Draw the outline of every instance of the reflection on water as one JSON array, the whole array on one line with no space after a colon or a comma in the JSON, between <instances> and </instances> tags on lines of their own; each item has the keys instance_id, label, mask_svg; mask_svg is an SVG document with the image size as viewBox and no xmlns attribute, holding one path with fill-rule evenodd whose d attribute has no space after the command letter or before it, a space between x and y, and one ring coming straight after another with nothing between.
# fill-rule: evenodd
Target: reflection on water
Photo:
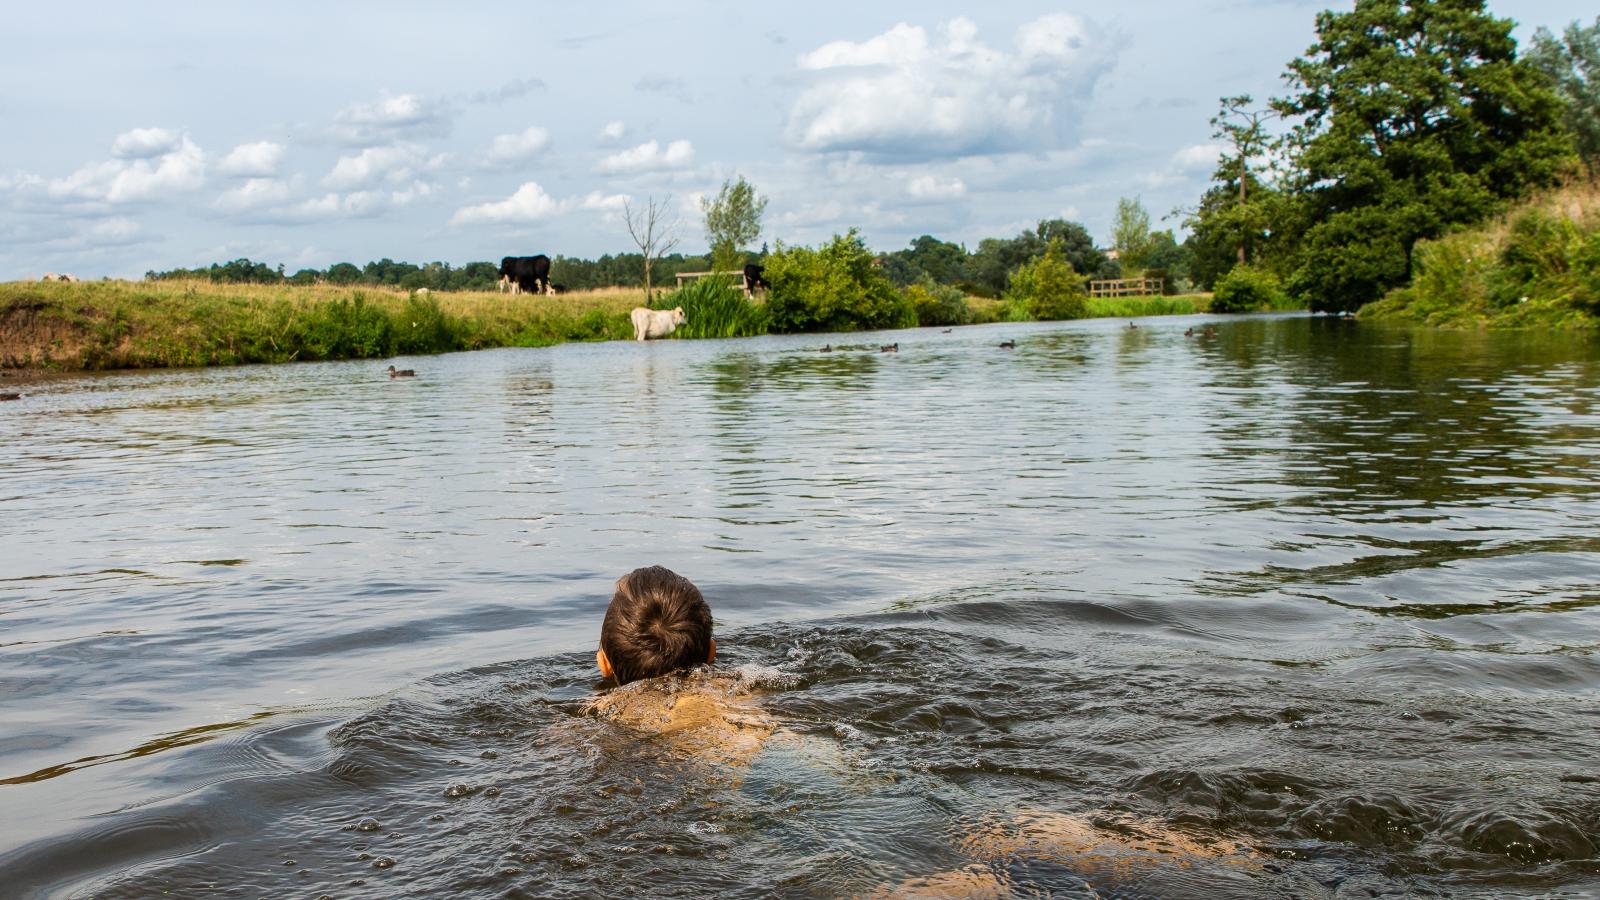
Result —
<instances>
[{"instance_id":1,"label":"reflection on water","mask_svg":"<svg viewBox=\"0 0 1600 900\"><path fill-rule=\"evenodd\" d=\"M135 374L45 381L0 413L7 458L0 513L0 876L23 892L140 896L156 892L374 896L475 893L863 893L979 875L1030 890L1150 895L1585 891L1600 888L1600 767L1593 692L1600 679L1600 346L1587 338L1395 331L1334 320L1260 317L1184 337L1194 319L987 327L899 334L900 354L878 355L872 334L817 352L828 337L576 346L415 359L416 382L391 382L370 362ZM616 574L655 561L691 575L713 603L727 659L781 675L759 699L788 734L739 773L697 768L585 718L595 630ZM1261 866L1198 861L1101 867L1029 844L1018 811L1047 822L1088 821L1094 838L1153 821L1205 846L1239 843Z\"/></svg>"}]
</instances>

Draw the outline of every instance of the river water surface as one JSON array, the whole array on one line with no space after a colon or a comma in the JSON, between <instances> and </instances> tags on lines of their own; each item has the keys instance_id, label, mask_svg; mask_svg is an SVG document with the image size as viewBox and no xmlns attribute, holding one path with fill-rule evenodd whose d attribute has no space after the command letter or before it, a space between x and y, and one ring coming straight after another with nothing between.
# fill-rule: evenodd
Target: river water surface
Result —
<instances>
[{"instance_id":1,"label":"river water surface","mask_svg":"<svg viewBox=\"0 0 1600 900\"><path fill-rule=\"evenodd\" d=\"M1293 315L1219 320L1213 336L1198 318L977 327L867 335L572 345L400 360L420 376L391 382L373 361L120 374L29 383L0 417L0 896L844 895L924 888L950 872L1029 895L1252 896L1600 894L1600 345L1594 338L1412 331ZM737 770L695 765L586 717L598 623L619 574L658 562L696 581L715 610L720 657L791 736ZM1022 821L1077 821L1107 840L1162 833L1242 850L1228 857L1125 853L1103 866Z\"/></svg>"}]
</instances>

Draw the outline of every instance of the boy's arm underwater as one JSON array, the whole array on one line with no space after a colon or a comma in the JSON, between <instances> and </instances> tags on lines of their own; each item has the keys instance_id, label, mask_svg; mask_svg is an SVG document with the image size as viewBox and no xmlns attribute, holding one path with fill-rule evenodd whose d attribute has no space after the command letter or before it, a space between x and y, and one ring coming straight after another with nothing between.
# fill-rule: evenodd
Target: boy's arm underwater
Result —
<instances>
[{"instance_id":1,"label":"boy's arm underwater","mask_svg":"<svg viewBox=\"0 0 1600 900\"><path fill-rule=\"evenodd\" d=\"M1110 884L1137 879L1158 867L1188 868L1201 865L1234 867L1233 871L1247 873L1261 870L1262 857L1250 848L1224 839L1207 840L1148 819L1122 819L1098 822L1079 816L1039 811L1023 811L1008 818L992 817L982 820L957 842L959 849L974 860L974 866L915 878L879 890L878 896L901 897L1012 897L1012 888L1000 873L1006 864L1032 860L1058 865L1087 878Z\"/></svg>"}]
</instances>

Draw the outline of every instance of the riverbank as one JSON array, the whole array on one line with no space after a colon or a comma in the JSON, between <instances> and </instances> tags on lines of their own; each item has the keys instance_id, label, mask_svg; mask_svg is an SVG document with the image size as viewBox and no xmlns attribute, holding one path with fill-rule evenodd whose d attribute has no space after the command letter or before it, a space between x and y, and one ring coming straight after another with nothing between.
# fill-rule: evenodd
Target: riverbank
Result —
<instances>
[{"instance_id":1,"label":"riverbank","mask_svg":"<svg viewBox=\"0 0 1600 900\"><path fill-rule=\"evenodd\" d=\"M632 339L629 310L644 303L643 290L619 288L550 297L471 292L419 295L368 287L219 284L206 281L108 282L0 284L0 369L39 369L61 371L203 366L362 358L576 342ZM1129 317L1204 312L1208 295L1178 297L1094 298L1088 301L1091 316ZM972 323L1004 319L1004 302L967 297Z\"/></svg>"},{"instance_id":2,"label":"riverbank","mask_svg":"<svg viewBox=\"0 0 1600 900\"><path fill-rule=\"evenodd\" d=\"M1416 271L1412 283L1361 309L1360 318L1444 327L1600 329L1600 182L1580 182L1531 198L1485 224L1419 245L1416 251Z\"/></svg>"}]
</instances>

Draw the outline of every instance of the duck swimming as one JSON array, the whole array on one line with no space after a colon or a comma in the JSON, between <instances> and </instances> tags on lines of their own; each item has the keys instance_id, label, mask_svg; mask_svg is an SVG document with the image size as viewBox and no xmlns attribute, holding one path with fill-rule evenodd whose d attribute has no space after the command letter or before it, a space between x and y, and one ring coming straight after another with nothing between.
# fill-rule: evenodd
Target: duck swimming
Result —
<instances>
[{"instance_id":1,"label":"duck swimming","mask_svg":"<svg viewBox=\"0 0 1600 900\"><path fill-rule=\"evenodd\" d=\"M0 393L0 402L13 401L21 399L22 395L18 393Z\"/></svg>"},{"instance_id":2,"label":"duck swimming","mask_svg":"<svg viewBox=\"0 0 1600 900\"><path fill-rule=\"evenodd\" d=\"M822 348L818 351L824 353L830 353L834 351L830 343Z\"/></svg>"},{"instance_id":3,"label":"duck swimming","mask_svg":"<svg viewBox=\"0 0 1600 900\"><path fill-rule=\"evenodd\" d=\"M1001 342L997 347L1004 349L1014 349L1016 346L1016 341L1007 339L1009 340Z\"/></svg>"},{"instance_id":4,"label":"duck swimming","mask_svg":"<svg viewBox=\"0 0 1600 900\"><path fill-rule=\"evenodd\" d=\"M880 345L880 352L888 353L889 352L898 352L898 342L890 345Z\"/></svg>"},{"instance_id":5,"label":"duck swimming","mask_svg":"<svg viewBox=\"0 0 1600 900\"><path fill-rule=\"evenodd\" d=\"M416 377L416 370L407 369L403 370L399 370L392 365L388 367L387 371L391 378L408 377Z\"/></svg>"}]
</instances>

